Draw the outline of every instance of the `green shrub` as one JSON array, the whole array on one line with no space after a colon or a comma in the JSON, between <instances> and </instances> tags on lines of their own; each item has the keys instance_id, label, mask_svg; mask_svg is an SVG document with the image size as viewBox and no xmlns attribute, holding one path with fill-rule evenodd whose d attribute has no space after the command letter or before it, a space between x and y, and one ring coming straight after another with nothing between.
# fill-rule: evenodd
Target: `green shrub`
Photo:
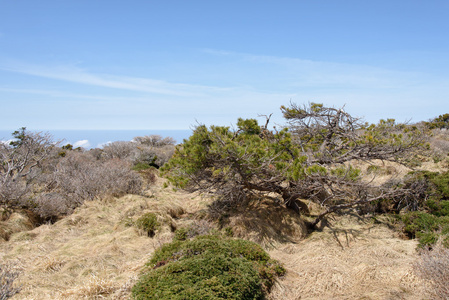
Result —
<instances>
[{"instance_id":1,"label":"green shrub","mask_svg":"<svg viewBox=\"0 0 449 300\"><path fill-rule=\"evenodd\" d=\"M160 224L157 220L157 216L153 213L146 213L137 219L136 224L137 227L147 233L149 237L153 237L155 235L155 231L159 228Z\"/></svg>"},{"instance_id":2,"label":"green shrub","mask_svg":"<svg viewBox=\"0 0 449 300\"><path fill-rule=\"evenodd\" d=\"M419 209L425 209L427 212L421 211L410 212L400 217L404 223L404 231L409 237L418 239L421 247L434 245L440 238L444 246L449 246L449 172L440 173L424 171L410 173L409 181L405 183L410 189L417 190L419 185L423 191L420 198L427 199ZM413 183L421 183L418 185Z\"/></svg>"},{"instance_id":3,"label":"green shrub","mask_svg":"<svg viewBox=\"0 0 449 300\"><path fill-rule=\"evenodd\" d=\"M264 295L269 291L276 277L284 274L285 270L279 263L271 259L267 253L258 245L248 241L215 235L201 235L191 240L181 241L177 240L163 246L154 253L138 281L132 290L132 298L137 299L264 299Z\"/></svg>"},{"instance_id":4,"label":"green shrub","mask_svg":"<svg viewBox=\"0 0 449 300\"><path fill-rule=\"evenodd\" d=\"M441 237L445 246L449 246L449 216L436 216L432 214L424 212L411 212L402 216L401 218L404 223L404 232L409 235L409 237L418 239L421 247L430 246L434 245L438 240Z\"/></svg>"},{"instance_id":5,"label":"green shrub","mask_svg":"<svg viewBox=\"0 0 449 300\"><path fill-rule=\"evenodd\" d=\"M431 129L439 128L440 129L445 128L449 128L449 114L447 113L446 113L435 118L429 122L425 122L426 125Z\"/></svg>"},{"instance_id":6,"label":"green shrub","mask_svg":"<svg viewBox=\"0 0 449 300\"><path fill-rule=\"evenodd\" d=\"M175 231L174 240L183 241L187 239L188 237L188 228L184 227L183 227L181 228L180 228Z\"/></svg>"},{"instance_id":7,"label":"green shrub","mask_svg":"<svg viewBox=\"0 0 449 300\"><path fill-rule=\"evenodd\" d=\"M232 227L225 227L224 229L226 237L227 236L232 237L234 234Z\"/></svg>"},{"instance_id":8,"label":"green shrub","mask_svg":"<svg viewBox=\"0 0 449 300\"><path fill-rule=\"evenodd\" d=\"M449 201L449 172L445 172L443 173L431 173L429 176L430 180L435 186L437 192L439 196L443 199L448 199Z\"/></svg>"},{"instance_id":9,"label":"green shrub","mask_svg":"<svg viewBox=\"0 0 449 300\"><path fill-rule=\"evenodd\" d=\"M426 204L431 214L437 216L449 216L449 201L447 200L440 200L440 201L433 199L429 199Z\"/></svg>"},{"instance_id":10,"label":"green shrub","mask_svg":"<svg viewBox=\"0 0 449 300\"><path fill-rule=\"evenodd\" d=\"M140 171L148 169L153 167L147 163L141 162L139 162L135 164L132 168L132 170L136 171Z\"/></svg>"}]
</instances>

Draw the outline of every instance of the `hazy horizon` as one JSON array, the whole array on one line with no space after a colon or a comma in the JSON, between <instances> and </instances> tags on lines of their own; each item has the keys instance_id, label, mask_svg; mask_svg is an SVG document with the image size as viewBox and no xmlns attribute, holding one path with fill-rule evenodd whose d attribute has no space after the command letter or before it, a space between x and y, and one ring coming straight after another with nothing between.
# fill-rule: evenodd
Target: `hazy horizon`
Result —
<instances>
[{"instance_id":1,"label":"hazy horizon","mask_svg":"<svg viewBox=\"0 0 449 300\"><path fill-rule=\"evenodd\" d=\"M78 130L74 129L72 130L29 130L31 131L48 133L52 135L54 141L62 141L60 145L71 144L75 147L81 147L87 149L96 148L100 148L108 143L120 141L131 141L134 137L148 135L159 135L163 137L171 137L175 139L177 143L182 143L183 139L189 138L193 130L112 130L94 130L96 129ZM0 130L0 142L3 142L12 140L11 134L16 130Z\"/></svg>"}]
</instances>

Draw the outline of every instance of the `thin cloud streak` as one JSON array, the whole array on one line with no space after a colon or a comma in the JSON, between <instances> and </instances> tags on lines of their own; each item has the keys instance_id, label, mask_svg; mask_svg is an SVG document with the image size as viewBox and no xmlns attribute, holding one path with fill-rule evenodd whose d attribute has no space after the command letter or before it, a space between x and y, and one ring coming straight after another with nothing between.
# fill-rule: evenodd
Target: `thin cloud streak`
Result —
<instances>
[{"instance_id":1,"label":"thin cloud streak","mask_svg":"<svg viewBox=\"0 0 449 300\"><path fill-rule=\"evenodd\" d=\"M80 68L68 66L61 66L47 67L36 65L19 64L19 63L0 66L1 70L47 78L88 85L141 92L184 97L204 97L211 93L224 92L229 91L229 88L214 87L188 84L166 82L166 81L143 78L121 76L117 76L102 74L92 74Z\"/></svg>"},{"instance_id":2,"label":"thin cloud streak","mask_svg":"<svg viewBox=\"0 0 449 300\"><path fill-rule=\"evenodd\" d=\"M234 52L210 49L203 49L202 52L215 56L228 57L232 60L237 60L244 64L266 66L266 67L282 74L288 74L289 82L290 86L305 88L320 88L324 87L353 88L366 88L387 89L412 86L418 84L424 80L427 81L434 79L428 74L413 72L406 72L360 64L339 63L322 61L316 61L297 58L262 55Z\"/></svg>"}]
</instances>

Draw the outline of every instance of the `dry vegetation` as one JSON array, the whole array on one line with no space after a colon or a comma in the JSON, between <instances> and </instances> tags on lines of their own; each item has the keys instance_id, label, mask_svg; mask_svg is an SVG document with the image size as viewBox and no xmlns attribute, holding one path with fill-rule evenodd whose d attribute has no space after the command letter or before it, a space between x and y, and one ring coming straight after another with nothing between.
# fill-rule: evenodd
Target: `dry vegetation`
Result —
<instances>
[{"instance_id":1,"label":"dry vegetation","mask_svg":"<svg viewBox=\"0 0 449 300\"><path fill-rule=\"evenodd\" d=\"M285 244L270 252L272 257L283 262L287 270L288 276L281 280L272 292L271 299L389 299L424 299L424 292L418 279L414 274L412 264L418 257L416 250L417 243L412 240L404 240L399 237L397 232L389 228L385 224L374 222L373 219L347 215L333 218L321 232L315 232L298 244Z\"/></svg>"},{"instance_id":2,"label":"dry vegetation","mask_svg":"<svg viewBox=\"0 0 449 300\"><path fill-rule=\"evenodd\" d=\"M20 274L16 282L23 290L11 299L127 299L143 265L154 250L164 243L171 241L174 229L191 225L203 228L215 226L203 218L208 200L199 196L163 187L164 180L160 179L144 196L128 195L118 198L111 197L98 201L86 202L71 215L51 225L43 225L32 230L13 234L10 241L0 243L0 260L13 264ZM413 265L418 257L416 241L401 239L397 231L388 227L388 222L377 221L369 217L362 218L354 213L353 215L337 216L324 225L321 231L315 232L306 238L305 228L298 219L282 213L283 221L279 223L279 216L268 201L255 211L248 210L246 214L230 217L230 225L236 235L262 243L272 257L282 262L287 270L287 275L275 284L269 299L350 299L354 298L375 299L425 299L423 286L413 272ZM131 223L147 212L155 213L162 226L151 239Z\"/></svg>"},{"instance_id":3,"label":"dry vegetation","mask_svg":"<svg viewBox=\"0 0 449 300\"><path fill-rule=\"evenodd\" d=\"M444 299L448 296L447 287L448 251L439 244L432 249L417 251L418 241L404 238L398 221L391 217L351 208L322 220L312 233L305 224L321 213L324 208L303 198L310 214L300 216L292 210L285 210L285 203L276 200L277 194L265 194L262 199L250 198L245 205L231 211L225 218L209 219L207 206L214 200L207 196L175 189L150 168L139 172L144 181L137 194L113 193L102 193L72 208L74 213L39 226L34 213L26 209L0 210L0 284L7 287L1 289L0 299L124 299L129 299L131 290L149 257L158 247L173 240L177 229L187 228L187 236L206 234L212 230L221 230L229 234L256 242L263 246L273 258L280 261L287 270L287 274L276 282L268 299ZM162 139L139 141L141 147L131 149L129 144L112 144L102 152L86 157L77 152L68 155L56 165L61 176L55 176L52 188L66 195L81 193L67 178L79 175L68 175L63 167L74 164L86 159L93 165L100 159L107 159L110 171L115 167L144 162L148 165L166 162L173 149L165 144L160 148L155 148ZM392 179L404 177L410 170L448 171L449 134L446 130L434 129L434 134L430 141L431 151L429 155L413 158L417 161L411 168L395 163L376 160L369 163L362 161L350 161L353 166L360 168L365 181L380 185ZM157 217L154 237L136 225L139 218L150 213ZM124 176L135 176L125 172ZM96 176L102 176L101 170Z\"/></svg>"},{"instance_id":4,"label":"dry vegetation","mask_svg":"<svg viewBox=\"0 0 449 300\"><path fill-rule=\"evenodd\" d=\"M161 188L161 183L152 189L148 190L144 196L128 195L119 198L111 197L98 201L86 202L71 215L53 224L43 225L31 230L13 234L8 242L0 242L0 261L13 263L20 272L20 276L15 283L23 286L16 299L84 299L106 298L113 299L127 299L141 268L155 248L172 239L172 231L178 226L190 224L195 220L188 216L204 207L203 200L193 195ZM147 212L154 212L162 225L154 237L150 238L133 225L133 221Z\"/></svg>"}]
</instances>

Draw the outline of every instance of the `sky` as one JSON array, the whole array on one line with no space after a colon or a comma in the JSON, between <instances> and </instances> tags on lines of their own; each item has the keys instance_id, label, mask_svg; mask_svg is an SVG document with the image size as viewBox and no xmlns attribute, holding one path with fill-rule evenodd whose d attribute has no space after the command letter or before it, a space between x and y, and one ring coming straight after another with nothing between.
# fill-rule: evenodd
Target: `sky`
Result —
<instances>
[{"instance_id":1,"label":"sky","mask_svg":"<svg viewBox=\"0 0 449 300\"><path fill-rule=\"evenodd\" d=\"M394 0L362 1L358 0L234 1L181 0L173 1L133 0L127 1L107 0L0 0L0 130L10 130L25 127L31 130L74 129L188 129L198 124L233 126L238 117L257 118L264 124L263 116L273 113L272 124L284 124L279 107L290 103L303 104L314 102L336 107L344 107L350 113L372 123L384 118L395 118L398 122L427 120L449 111L449 0Z\"/></svg>"}]
</instances>

